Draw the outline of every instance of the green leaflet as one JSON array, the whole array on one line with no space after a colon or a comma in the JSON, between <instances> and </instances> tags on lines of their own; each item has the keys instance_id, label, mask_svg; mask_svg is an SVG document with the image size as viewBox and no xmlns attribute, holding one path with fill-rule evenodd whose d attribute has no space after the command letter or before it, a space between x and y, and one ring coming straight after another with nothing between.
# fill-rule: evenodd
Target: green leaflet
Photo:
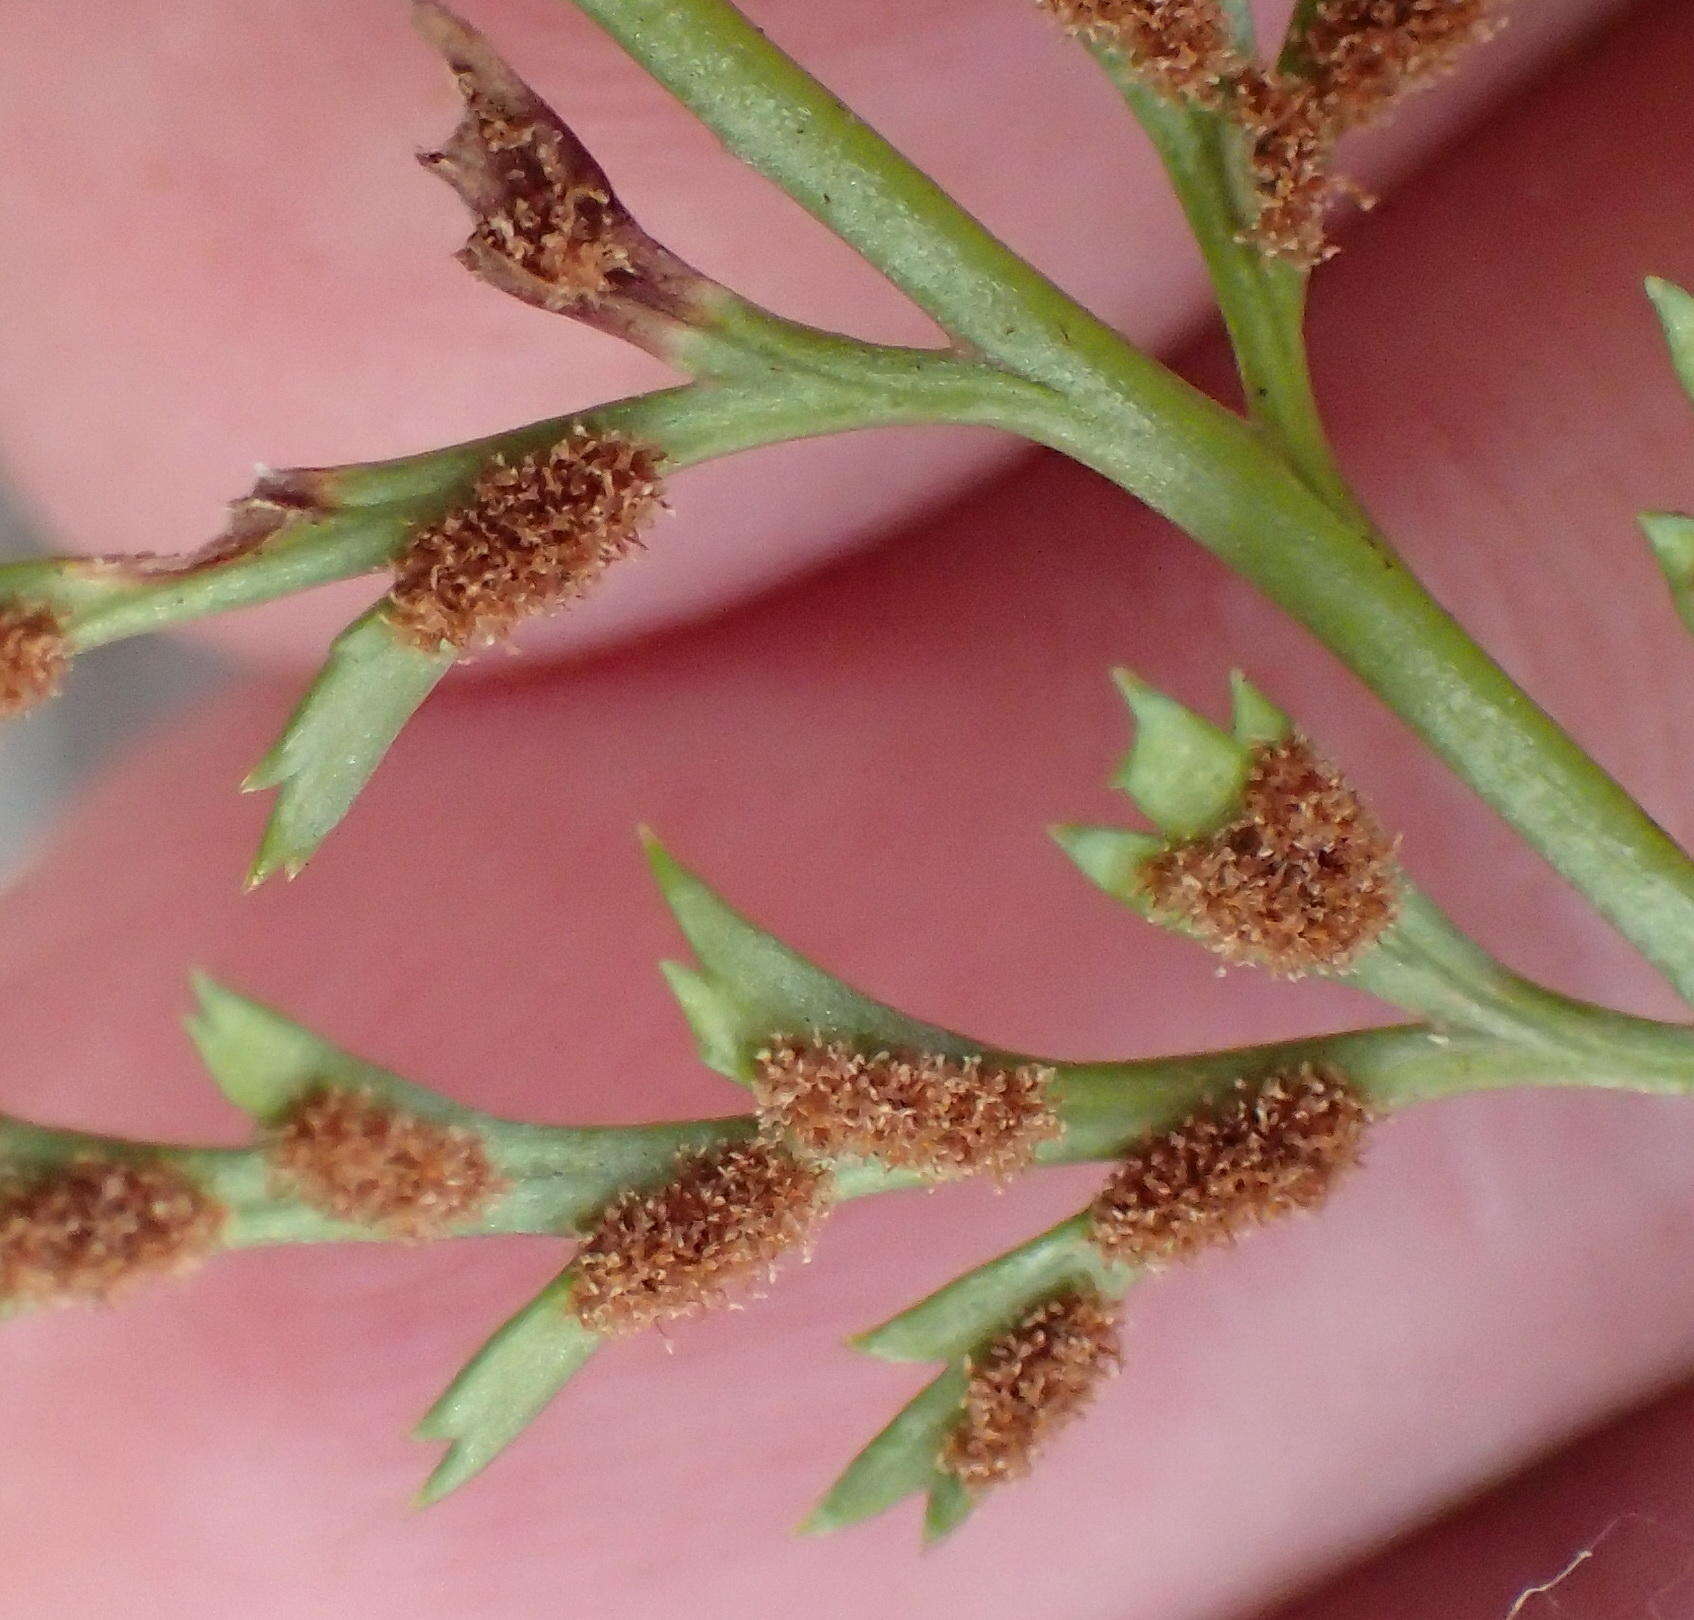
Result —
<instances>
[{"instance_id":1,"label":"green leaflet","mask_svg":"<svg viewBox=\"0 0 1694 1620\"><path fill-rule=\"evenodd\" d=\"M1232 709L1232 733L1238 743L1250 749L1273 744L1287 739L1294 731L1291 718L1255 687L1241 670L1235 668L1230 674Z\"/></svg>"},{"instance_id":2,"label":"green leaflet","mask_svg":"<svg viewBox=\"0 0 1694 1620\"><path fill-rule=\"evenodd\" d=\"M1288 717L1259 692L1240 671L1231 672L1232 730L1225 731L1122 668L1112 673L1137 723L1133 744L1113 780L1161 830L1156 834L1102 826L1062 825L1051 829L1053 838L1090 880L1107 893L1145 915L1149 914L1140 874L1143 867L1173 843L1204 836L1228 824L1240 811L1255 748L1286 738L1293 729Z\"/></svg>"},{"instance_id":3,"label":"green leaflet","mask_svg":"<svg viewBox=\"0 0 1694 1620\"><path fill-rule=\"evenodd\" d=\"M1228 734L1122 668L1112 674L1135 718L1137 735L1113 783L1131 797L1168 838L1179 839L1198 837L1219 829L1238 813L1251 762L1249 750Z\"/></svg>"},{"instance_id":4,"label":"green leaflet","mask_svg":"<svg viewBox=\"0 0 1694 1620\"><path fill-rule=\"evenodd\" d=\"M376 607L338 634L324 664L273 749L256 764L241 788L248 793L274 787L278 792L248 884L255 887L278 871L293 879L345 814L397 736L458 657L452 646L426 653L402 640Z\"/></svg>"},{"instance_id":5,"label":"green leaflet","mask_svg":"<svg viewBox=\"0 0 1694 1620\"><path fill-rule=\"evenodd\" d=\"M367 612L335 640L327 660L278 741L243 783L243 791L279 790L249 881L254 887L279 871L295 877L346 812L406 723L455 661L456 649L425 652L401 639L378 607Z\"/></svg>"},{"instance_id":6,"label":"green leaflet","mask_svg":"<svg viewBox=\"0 0 1694 1620\"><path fill-rule=\"evenodd\" d=\"M414 1435L421 1440L449 1442L447 1449L420 1492L419 1505L435 1504L486 1468L530 1423L597 1350L602 1340L583 1326L570 1306L571 1277L568 1270L498 1329L466 1365L418 1425Z\"/></svg>"},{"instance_id":7,"label":"green leaflet","mask_svg":"<svg viewBox=\"0 0 1694 1620\"><path fill-rule=\"evenodd\" d=\"M856 1457L801 1528L803 1534L823 1534L842 1529L877 1516L909 1496L930 1490L937 1474L936 1462L947 1435L959 1415L968 1379L963 1364L953 1364L926 1386Z\"/></svg>"},{"instance_id":8,"label":"green leaflet","mask_svg":"<svg viewBox=\"0 0 1694 1620\"><path fill-rule=\"evenodd\" d=\"M1694 517L1668 512L1648 512L1640 515L1639 522L1651 545L1661 570L1668 584L1676 611L1690 630L1694 630Z\"/></svg>"},{"instance_id":9,"label":"green leaflet","mask_svg":"<svg viewBox=\"0 0 1694 1620\"><path fill-rule=\"evenodd\" d=\"M1676 372L1690 398L1694 401L1694 296L1676 285L1658 277L1649 277L1646 282L1646 289L1660 320Z\"/></svg>"},{"instance_id":10,"label":"green leaflet","mask_svg":"<svg viewBox=\"0 0 1694 1620\"><path fill-rule=\"evenodd\" d=\"M976 1506L976 1499L962 1480L952 1473L936 1471L929 1489L923 1526L923 1539L925 1547L932 1547L961 1527Z\"/></svg>"},{"instance_id":11,"label":"green leaflet","mask_svg":"<svg viewBox=\"0 0 1694 1620\"><path fill-rule=\"evenodd\" d=\"M1073 1217L962 1276L880 1326L852 1339L852 1345L868 1354L891 1361L929 1361L961 1359L1042 1304L1069 1289L1090 1288L1114 1298L1128 1286L1130 1272L1106 1262L1088 1240L1087 1213Z\"/></svg>"},{"instance_id":12,"label":"green leaflet","mask_svg":"<svg viewBox=\"0 0 1694 1620\"><path fill-rule=\"evenodd\" d=\"M643 834L652 868L666 901L698 959L698 968L666 964L664 971L695 1034L702 1059L716 1071L744 1085L751 1079L753 1056L775 1035L845 1040L868 1048L887 1047L966 1057L987 1051L979 1043L911 1018L854 991L736 913L696 875L674 860L651 834Z\"/></svg>"},{"instance_id":13,"label":"green leaflet","mask_svg":"<svg viewBox=\"0 0 1694 1620\"><path fill-rule=\"evenodd\" d=\"M346 1052L271 1009L200 975L194 980L197 1008L187 1022L188 1031L209 1071L224 1095L262 1126L276 1125L311 1090L328 1085L368 1092L405 1110L450 1124L467 1124L479 1129L491 1123L487 1117Z\"/></svg>"},{"instance_id":14,"label":"green leaflet","mask_svg":"<svg viewBox=\"0 0 1694 1620\"><path fill-rule=\"evenodd\" d=\"M1299 73L1306 65L1305 36L1318 10L1320 0L1297 0L1289 24L1278 62L1279 71Z\"/></svg>"},{"instance_id":15,"label":"green leaflet","mask_svg":"<svg viewBox=\"0 0 1694 1620\"><path fill-rule=\"evenodd\" d=\"M1141 881L1141 868L1164 851L1167 843L1156 835L1106 826L1067 824L1051 828L1051 836L1089 880L1113 898L1147 915L1149 903Z\"/></svg>"},{"instance_id":16,"label":"green leaflet","mask_svg":"<svg viewBox=\"0 0 1694 1620\"><path fill-rule=\"evenodd\" d=\"M1294 729L1288 716L1260 692L1239 669L1231 672L1232 723L1229 735L1121 669L1113 673L1138 722L1134 746L1114 780L1163 830L1164 836L1110 827L1060 824L1050 834L1088 878L1108 894L1147 914L1139 871L1175 838L1197 836L1225 824L1238 812L1253 749L1286 739Z\"/></svg>"},{"instance_id":17,"label":"green leaflet","mask_svg":"<svg viewBox=\"0 0 1694 1620\"><path fill-rule=\"evenodd\" d=\"M972 1354L1056 1296L1083 1289L1114 1299L1122 1296L1136 1273L1105 1261L1089 1241L1086 1210L955 1280L889 1321L852 1341L857 1348L889 1361L947 1361L947 1369L913 1401L857 1456L805 1528L817 1531L839 1529L873 1516L921 1489L928 1492L923 1534L927 1546L943 1538L961 1525L975 1506L974 1495L955 1476L937 1467L940 1451L960 1413Z\"/></svg>"},{"instance_id":18,"label":"green leaflet","mask_svg":"<svg viewBox=\"0 0 1694 1620\"><path fill-rule=\"evenodd\" d=\"M1677 612L1689 628L1694 631L1694 517L1670 512L1643 512L1639 520L1669 586ZM1694 296L1668 281L1650 276L1645 285L1660 320L1676 373L1689 397L1694 402Z\"/></svg>"}]
</instances>

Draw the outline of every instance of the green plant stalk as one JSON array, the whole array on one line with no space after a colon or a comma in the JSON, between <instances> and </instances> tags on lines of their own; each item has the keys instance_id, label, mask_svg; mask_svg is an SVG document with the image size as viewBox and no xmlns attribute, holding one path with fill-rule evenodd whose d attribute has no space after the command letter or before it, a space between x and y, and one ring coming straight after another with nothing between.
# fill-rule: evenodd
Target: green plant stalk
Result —
<instances>
[{"instance_id":1,"label":"green plant stalk","mask_svg":"<svg viewBox=\"0 0 1694 1620\"><path fill-rule=\"evenodd\" d=\"M1675 1028L1608 1013L1629 1041L1616 1046L1597 1039L1582 1050L1559 1051L1468 1034L1445 1035L1420 1025L1404 1025L1192 1055L1125 1062L1058 1066L1055 1097L1066 1132L1036 1156L1044 1167L1115 1159L1140 1138L1175 1124L1243 1079L1263 1078L1309 1062L1335 1065L1384 1113L1429 1100L1510 1087L1600 1087L1649 1094L1694 1095L1694 1054ZM620 1191L663 1181L678 1153L746 1138L757 1127L752 1115L719 1119L587 1128L544 1126L479 1118L494 1161L512 1186L483 1216L454 1230L453 1236L567 1235L580 1229ZM262 1145L234 1148L167 1147L43 1129L0 1118L0 1162L17 1168L79 1154L162 1155L196 1178L231 1211L220 1245L232 1250L288 1244L389 1240L382 1230L337 1220L291 1198L277 1185ZM836 1189L845 1200L924 1186L917 1176L857 1161L839 1168Z\"/></svg>"},{"instance_id":2,"label":"green plant stalk","mask_svg":"<svg viewBox=\"0 0 1694 1620\"><path fill-rule=\"evenodd\" d=\"M1070 431L1049 441L1160 509L1312 632L1413 728L1476 792L1524 836L1688 997L1694 997L1694 862L1464 631L1387 548L1337 515L1242 436L1241 424L1206 422L1191 412L1182 429L1200 440L1191 466L1204 477L1149 479L1146 463L1125 431L1089 412L1077 412Z\"/></svg>"},{"instance_id":3,"label":"green plant stalk","mask_svg":"<svg viewBox=\"0 0 1694 1620\"><path fill-rule=\"evenodd\" d=\"M743 355L743 374L707 385L685 385L627 399L433 452L365 466L327 469L337 507L323 517L293 522L247 555L203 568L125 568L123 561L33 560L0 567L0 596L53 606L65 616L71 649L76 652L379 570L400 550L414 526L439 518L495 456L516 458L549 447L579 423L662 444L668 470L677 471L736 452L793 439L877 426L1024 418L1013 397L1037 392L1005 373L950 354L860 344L773 319L769 326L747 322L770 345L781 344L785 365L754 371Z\"/></svg>"},{"instance_id":4,"label":"green plant stalk","mask_svg":"<svg viewBox=\"0 0 1694 1620\"><path fill-rule=\"evenodd\" d=\"M1256 431L1129 345L1014 254L743 18L726 0L574 0L755 169L773 180L911 295L955 338L1063 395L1068 405L1039 437L1101 471L1195 536L1325 642L1687 996L1694 997L1694 863L1453 621L1381 542L1311 491Z\"/></svg>"},{"instance_id":5,"label":"green plant stalk","mask_svg":"<svg viewBox=\"0 0 1694 1620\"><path fill-rule=\"evenodd\" d=\"M1245 138L1219 114L1160 94L1140 81L1120 53L1096 44L1089 48L1128 105L1155 148L1205 262L1234 353L1248 411L1273 448L1337 514L1367 526L1369 521L1336 461L1314 395L1302 332L1309 275L1301 268L1266 256L1241 238L1248 223Z\"/></svg>"}]
</instances>

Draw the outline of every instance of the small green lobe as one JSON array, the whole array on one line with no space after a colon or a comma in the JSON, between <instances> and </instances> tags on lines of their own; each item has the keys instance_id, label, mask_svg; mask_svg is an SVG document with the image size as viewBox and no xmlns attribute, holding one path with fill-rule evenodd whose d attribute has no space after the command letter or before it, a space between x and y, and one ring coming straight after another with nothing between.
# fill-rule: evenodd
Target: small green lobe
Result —
<instances>
[{"instance_id":1,"label":"small green lobe","mask_svg":"<svg viewBox=\"0 0 1694 1620\"><path fill-rule=\"evenodd\" d=\"M936 1474L936 1461L947 1435L959 1417L968 1379L963 1365L953 1365L931 1382L859 1453L823 1501L799 1529L802 1534L826 1534L874 1517L911 1495L930 1490Z\"/></svg>"},{"instance_id":2,"label":"small green lobe","mask_svg":"<svg viewBox=\"0 0 1694 1620\"><path fill-rule=\"evenodd\" d=\"M1646 290L1655 307L1669 347L1673 364L1686 392L1694 401L1694 296L1671 282L1655 277L1649 277L1646 282Z\"/></svg>"},{"instance_id":3,"label":"small green lobe","mask_svg":"<svg viewBox=\"0 0 1694 1620\"><path fill-rule=\"evenodd\" d=\"M1642 513L1639 521L1651 545L1670 590L1674 606L1690 630L1694 632L1694 517L1664 512Z\"/></svg>"},{"instance_id":4,"label":"small green lobe","mask_svg":"<svg viewBox=\"0 0 1694 1620\"><path fill-rule=\"evenodd\" d=\"M962 1526L976 1506L976 1499L966 1485L954 1474L938 1470L929 1490L923 1528L923 1541L926 1548L933 1548Z\"/></svg>"},{"instance_id":5,"label":"small green lobe","mask_svg":"<svg viewBox=\"0 0 1694 1620\"><path fill-rule=\"evenodd\" d=\"M379 609L373 609L337 637L323 666L276 743L243 782L243 791L277 790L277 797L247 884L253 888L278 872L293 878L344 817L402 728L456 660L454 649L425 652L399 638Z\"/></svg>"},{"instance_id":6,"label":"small green lobe","mask_svg":"<svg viewBox=\"0 0 1694 1620\"><path fill-rule=\"evenodd\" d=\"M1289 716L1261 693L1240 670L1233 670L1230 677L1232 700L1232 729L1235 740L1246 748L1252 749L1284 741L1293 733L1293 725Z\"/></svg>"},{"instance_id":7,"label":"small green lobe","mask_svg":"<svg viewBox=\"0 0 1694 1620\"><path fill-rule=\"evenodd\" d=\"M421 1440L449 1442L448 1449L420 1491L419 1506L434 1504L479 1474L523 1431L590 1358L602 1341L583 1326L570 1306L570 1281L568 1272L548 1285L534 1300L501 1326L465 1367L418 1425L414 1435Z\"/></svg>"},{"instance_id":8,"label":"small green lobe","mask_svg":"<svg viewBox=\"0 0 1694 1620\"><path fill-rule=\"evenodd\" d=\"M1113 673L1138 726L1132 748L1114 781L1168 837L1183 839L1203 836L1225 824L1238 813L1251 760L1246 749L1224 731L1126 671L1120 669Z\"/></svg>"}]
</instances>

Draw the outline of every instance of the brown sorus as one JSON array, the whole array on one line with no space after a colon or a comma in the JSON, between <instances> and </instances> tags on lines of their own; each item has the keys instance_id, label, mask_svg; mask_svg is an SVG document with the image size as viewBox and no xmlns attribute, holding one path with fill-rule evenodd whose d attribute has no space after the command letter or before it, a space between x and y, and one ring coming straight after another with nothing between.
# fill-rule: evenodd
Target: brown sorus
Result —
<instances>
[{"instance_id":1,"label":"brown sorus","mask_svg":"<svg viewBox=\"0 0 1694 1620\"><path fill-rule=\"evenodd\" d=\"M892 1168L909 1169L939 1181L984 1173L1002 1180L1025 1168L1038 1145L1058 1137L1062 1128L1047 1096L1054 1071L1036 1064L1007 1065L976 1057L958 1058L935 1054L861 1053L840 1042L804 1042L781 1038L756 1056L753 1088L764 1127L784 1137L801 1152L818 1157L873 1156Z\"/></svg>"},{"instance_id":2,"label":"brown sorus","mask_svg":"<svg viewBox=\"0 0 1694 1620\"><path fill-rule=\"evenodd\" d=\"M1229 1242L1245 1229L1322 1204L1340 1175L1356 1163L1370 1111L1338 1070L1309 1064L1259 1081L1240 1081L1229 1096L1132 1149L1121 1161L1091 1207L1091 1240L1108 1258L1126 1264L1156 1266L1183 1260L1206 1248Z\"/></svg>"},{"instance_id":3,"label":"brown sorus","mask_svg":"<svg viewBox=\"0 0 1694 1620\"><path fill-rule=\"evenodd\" d=\"M754 1139L680 1157L670 1181L650 1190L631 1189L613 1200L584 1239L577 1256L574 1300L580 1320L595 1333L625 1334L725 1305L735 1289L770 1275L782 1255L807 1245L830 1200L829 1171L772 1142Z\"/></svg>"}]
</instances>

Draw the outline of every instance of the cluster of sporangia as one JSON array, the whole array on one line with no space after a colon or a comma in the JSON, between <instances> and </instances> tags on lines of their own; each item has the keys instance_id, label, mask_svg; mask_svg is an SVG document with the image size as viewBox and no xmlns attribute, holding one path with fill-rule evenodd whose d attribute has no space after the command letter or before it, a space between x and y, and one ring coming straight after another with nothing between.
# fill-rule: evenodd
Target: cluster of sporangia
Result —
<instances>
[{"instance_id":1,"label":"cluster of sporangia","mask_svg":"<svg viewBox=\"0 0 1694 1620\"><path fill-rule=\"evenodd\" d=\"M580 1237L568 1306L595 1334L625 1334L718 1305L810 1241L830 1207L837 1161L870 1158L928 1181L1014 1177L1063 1132L1048 1068L936 1053L863 1050L842 1041L774 1030L751 1064L758 1128L744 1140L679 1158L666 1184L622 1192ZM1239 57L1216 0L1045 0L1071 26L1119 54L1162 91L1236 119L1252 136L1259 209L1251 237L1268 251L1308 263L1321 257L1333 143L1440 70L1492 25L1489 0L1319 0L1294 61L1273 72ZM468 114L444 150L426 157L470 202L477 224L463 256L479 274L521 297L617 328L645 318L681 319L704 283L636 228L575 138L461 23L428 6L425 22L457 71ZM1154 914L1180 923L1225 958L1287 974L1345 967L1387 928L1397 904L1392 844L1345 786L1295 738L1258 748L1237 820L1212 834L1171 845L1142 875ZM398 555L384 613L398 632L421 648L467 648L499 640L520 620L577 596L632 545L660 502L658 450L580 425L548 450L486 467L460 505L414 531ZM1103 1260L1130 1270L1184 1260L1256 1223L1317 1205L1357 1154L1368 1110L1343 1073L1311 1065L1239 1085L1179 1123L1130 1147L1087 1211L1087 1239ZM183 1168L139 1150L17 1170L0 1183L0 1303L104 1298L139 1278L177 1271L218 1247L226 1214ZM336 1218L413 1240L443 1236L473 1221L507 1186L475 1131L405 1112L370 1094L326 1085L307 1094L266 1139L274 1191ZM1117 1363L1117 1304L1094 1289L1071 1288L1041 1302L969 1355L968 1389L941 1463L972 1489L1021 1473L1043 1436L1078 1410ZM64 634L51 611L19 604L0 615L0 713L14 712L55 688L65 663Z\"/></svg>"},{"instance_id":2,"label":"cluster of sporangia","mask_svg":"<svg viewBox=\"0 0 1694 1620\"><path fill-rule=\"evenodd\" d=\"M1334 251L1325 241L1324 216L1339 193L1352 189L1333 173L1334 152L1341 138L1382 118L1404 94L1427 85L1449 70L1462 51L1496 31L1504 0L1320 0L1309 12L1298 47L1279 67L1267 68L1240 53L1219 0L1042 0L1066 25L1119 56L1141 77L1165 94L1224 115L1248 137L1256 216L1246 236L1266 253L1311 266Z\"/></svg>"},{"instance_id":3,"label":"cluster of sporangia","mask_svg":"<svg viewBox=\"0 0 1694 1620\"><path fill-rule=\"evenodd\" d=\"M1062 1131L1047 1094L1052 1071L977 1057L855 1052L839 1043L780 1039L757 1054L754 1086L760 1130L753 1137L681 1156L663 1186L630 1189L613 1199L581 1237L569 1305L594 1334L625 1335L725 1304L790 1252L806 1250L832 1203L832 1168L839 1159L872 1156L936 1182L980 1174L1002 1179L1026 1168L1035 1150ZM1339 1072L1308 1066L1252 1082L1130 1150L1116 1167L1088 1211L1088 1237L1102 1257L1121 1266L1151 1268L1187 1258L1260 1222L1318 1205L1357 1154L1368 1110ZM139 1151L124 1158L92 1156L13 1175L0 1189L0 1304L100 1300L141 1279L185 1270L217 1247L225 1213L186 1171ZM266 1141L274 1191L338 1219L414 1240L448 1236L507 1190L476 1132L403 1111L362 1092L327 1086L309 1092ZM1078 1412L1117 1363L1117 1305L1096 1291L1071 1288L1045 1301L971 1353L966 1394L940 1464L977 1489L1024 1473L1041 1441Z\"/></svg>"}]
</instances>

